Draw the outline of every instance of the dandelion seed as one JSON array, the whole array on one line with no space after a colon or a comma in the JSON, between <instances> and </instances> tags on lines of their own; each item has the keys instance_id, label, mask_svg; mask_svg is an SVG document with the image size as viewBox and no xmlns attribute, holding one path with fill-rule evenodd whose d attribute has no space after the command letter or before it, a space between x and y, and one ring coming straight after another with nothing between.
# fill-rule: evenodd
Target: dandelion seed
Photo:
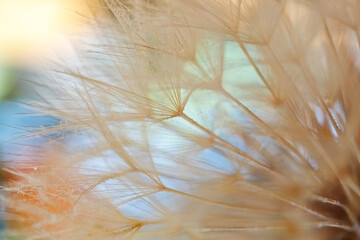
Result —
<instances>
[{"instance_id":1,"label":"dandelion seed","mask_svg":"<svg viewBox=\"0 0 360 240\"><path fill-rule=\"evenodd\" d=\"M63 119L59 126L44 127L33 135L57 134L61 147L53 141L47 145L48 150L59 147L48 166L31 166L32 172L8 171L22 179L6 186L9 197L6 201L9 217L27 227L12 226L10 231L33 238L58 239L280 239L349 240L359 239L360 193L360 157L359 64L359 5L357 0L336 1L308 0L177 0L132 1L106 0L104 17L89 20L94 32L91 37L78 38L74 45L81 63L74 67L63 63L47 69L48 79L37 89L45 101L29 105L39 111ZM22 192L22 198L10 192Z\"/></svg>"}]
</instances>

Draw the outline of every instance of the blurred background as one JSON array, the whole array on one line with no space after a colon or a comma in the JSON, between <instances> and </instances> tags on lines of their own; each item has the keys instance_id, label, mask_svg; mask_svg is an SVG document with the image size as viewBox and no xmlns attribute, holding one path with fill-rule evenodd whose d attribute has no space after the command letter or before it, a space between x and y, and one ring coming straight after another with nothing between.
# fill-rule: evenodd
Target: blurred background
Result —
<instances>
[{"instance_id":1,"label":"blurred background","mask_svg":"<svg viewBox=\"0 0 360 240\"><path fill-rule=\"evenodd\" d=\"M69 41L69 36L82 32L86 27L86 20L96 15L102 6L100 1L96 0L0 0L0 166L0 180L2 185L7 181L13 181L11 175L5 172L3 168L25 169L29 161L39 161L34 158L34 146L38 146L35 151L41 151L42 139L28 141L23 138L29 129L35 127L56 124L58 120L48 117L34 117L31 110L23 104L37 98L36 93L31 83L42 77L40 71L42 62L56 61L59 56L60 51L62 60L71 52L71 45ZM2 236L0 231L0 239L12 239L11 236ZM0 221L0 228L4 229L4 222ZM42 155L36 152L36 156Z\"/></svg>"}]
</instances>

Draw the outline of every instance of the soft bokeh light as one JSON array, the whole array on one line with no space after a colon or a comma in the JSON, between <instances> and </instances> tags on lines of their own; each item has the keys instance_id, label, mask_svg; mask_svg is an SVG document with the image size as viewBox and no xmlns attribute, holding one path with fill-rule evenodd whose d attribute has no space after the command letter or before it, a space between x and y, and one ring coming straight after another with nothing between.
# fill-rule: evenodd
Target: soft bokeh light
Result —
<instances>
[{"instance_id":1,"label":"soft bokeh light","mask_svg":"<svg viewBox=\"0 0 360 240\"><path fill-rule=\"evenodd\" d=\"M31 62L33 58L38 57L56 47L58 38L67 31L73 30L79 18L76 13L90 12L87 9L89 1L83 0L77 0L73 1L69 0L0 0L0 58L10 61L24 61Z\"/></svg>"}]
</instances>

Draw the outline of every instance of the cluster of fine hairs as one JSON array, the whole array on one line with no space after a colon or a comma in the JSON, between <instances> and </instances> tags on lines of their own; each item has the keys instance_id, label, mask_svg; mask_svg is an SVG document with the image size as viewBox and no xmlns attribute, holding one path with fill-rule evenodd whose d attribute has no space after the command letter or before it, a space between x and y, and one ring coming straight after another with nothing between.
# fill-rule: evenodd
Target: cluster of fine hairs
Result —
<instances>
[{"instance_id":1,"label":"cluster of fine hairs","mask_svg":"<svg viewBox=\"0 0 360 240\"><path fill-rule=\"evenodd\" d=\"M42 159L23 169L7 168L13 179L6 187L7 193L4 197L9 236L19 236L23 239L163 239L344 240L360 240L360 41L360 0L137 0L132 1L106 0L101 17L86 20L92 27L91 33L73 37L76 59L56 65L49 62L46 70L47 78L36 87L43 100L28 104L40 112L60 119L60 125L44 127L31 134L46 136L51 140L36 151Z\"/></svg>"}]
</instances>

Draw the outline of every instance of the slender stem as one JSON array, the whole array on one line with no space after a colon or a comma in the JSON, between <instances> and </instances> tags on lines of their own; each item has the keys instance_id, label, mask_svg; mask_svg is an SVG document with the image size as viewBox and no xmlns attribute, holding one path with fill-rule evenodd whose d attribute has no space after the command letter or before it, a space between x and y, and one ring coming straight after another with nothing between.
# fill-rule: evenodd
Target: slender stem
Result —
<instances>
[{"instance_id":1,"label":"slender stem","mask_svg":"<svg viewBox=\"0 0 360 240\"><path fill-rule=\"evenodd\" d=\"M187 121L198 128L199 128L205 132L211 137L220 141L219 145L243 157L247 159L253 164L254 164L262 169L280 176L284 176L283 174L258 161L232 144L217 135L194 120L185 114L180 115Z\"/></svg>"},{"instance_id":2,"label":"slender stem","mask_svg":"<svg viewBox=\"0 0 360 240\"><path fill-rule=\"evenodd\" d=\"M331 220L331 219L320 213L312 209L311 209L304 205L287 198L280 195L275 192L272 191L264 188L264 187L259 186L244 179L241 179L240 182L249 186L253 189L255 190L257 189L258 191L256 192L259 192L271 197L272 197L288 204L300 209L312 215L320 218L326 220Z\"/></svg>"},{"instance_id":3,"label":"slender stem","mask_svg":"<svg viewBox=\"0 0 360 240\"><path fill-rule=\"evenodd\" d=\"M325 197L316 195L314 195L314 199L318 201L323 203L328 204L339 207L345 211L352 225L354 226L358 224L357 221L355 214L349 208L349 207L342 203L330 198Z\"/></svg>"},{"instance_id":4,"label":"slender stem","mask_svg":"<svg viewBox=\"0 0 360 240\"><path fill-rule=\"evenodd\" d=\"M271 213L275 212L275 210L264 208L255 207L229 203L218 201L213 200L205 198L187 193L173 189L165 187L164 191L171 193L177 194L182 196L187 197L194 199L212 204L219 205L226 207L239 209L249 211L254 211L267 212Z\"/></svg>"},{"instance_id":5,"label":"slender stem","mask_svg":"<svg viewBox=\"0 0 360 240\"><path fill-rule=\"evenodd\" d=\"M276 95L274 91L267 80L266 80L264 76L261 72L259 68L251 56L241 40L240 40L238 36L236 36L236 41L244 53L251 65L254 69L258 75L269 91L276 101L276 102L280 100L279 99Z\"/></svg>"},{"instance_id":6,"label":"slender stem","mask_svg":"<svg viewBox=\"0 0 360 240\"><path fill-rule=\"evenodd\" d=\"M198 229L199 231L204 232L208 232L231 231L251 231L266 230L270 230L287 228L289 226L286 224L275 224L271 225L260 225L240 226L212 226L202 227Z\"/></svg>"},{"instance_id":7,"label":"slender stem","mask_svg":"<svg viewBox=\"0 0 360 240\"><path fill-rule=\"evenodd\" d=\"M292 145L283 137L275 131L265 122L261 119L248 108L237 99L228 92L226 90L222 90L223 94L230 99L237 105L241 108L250 116L253 121L257 123L260 127L264 129L274 136L283 144L293 152L305 162L307 162L307 161L296 148Z\"/></svg>"}]
</instances>

